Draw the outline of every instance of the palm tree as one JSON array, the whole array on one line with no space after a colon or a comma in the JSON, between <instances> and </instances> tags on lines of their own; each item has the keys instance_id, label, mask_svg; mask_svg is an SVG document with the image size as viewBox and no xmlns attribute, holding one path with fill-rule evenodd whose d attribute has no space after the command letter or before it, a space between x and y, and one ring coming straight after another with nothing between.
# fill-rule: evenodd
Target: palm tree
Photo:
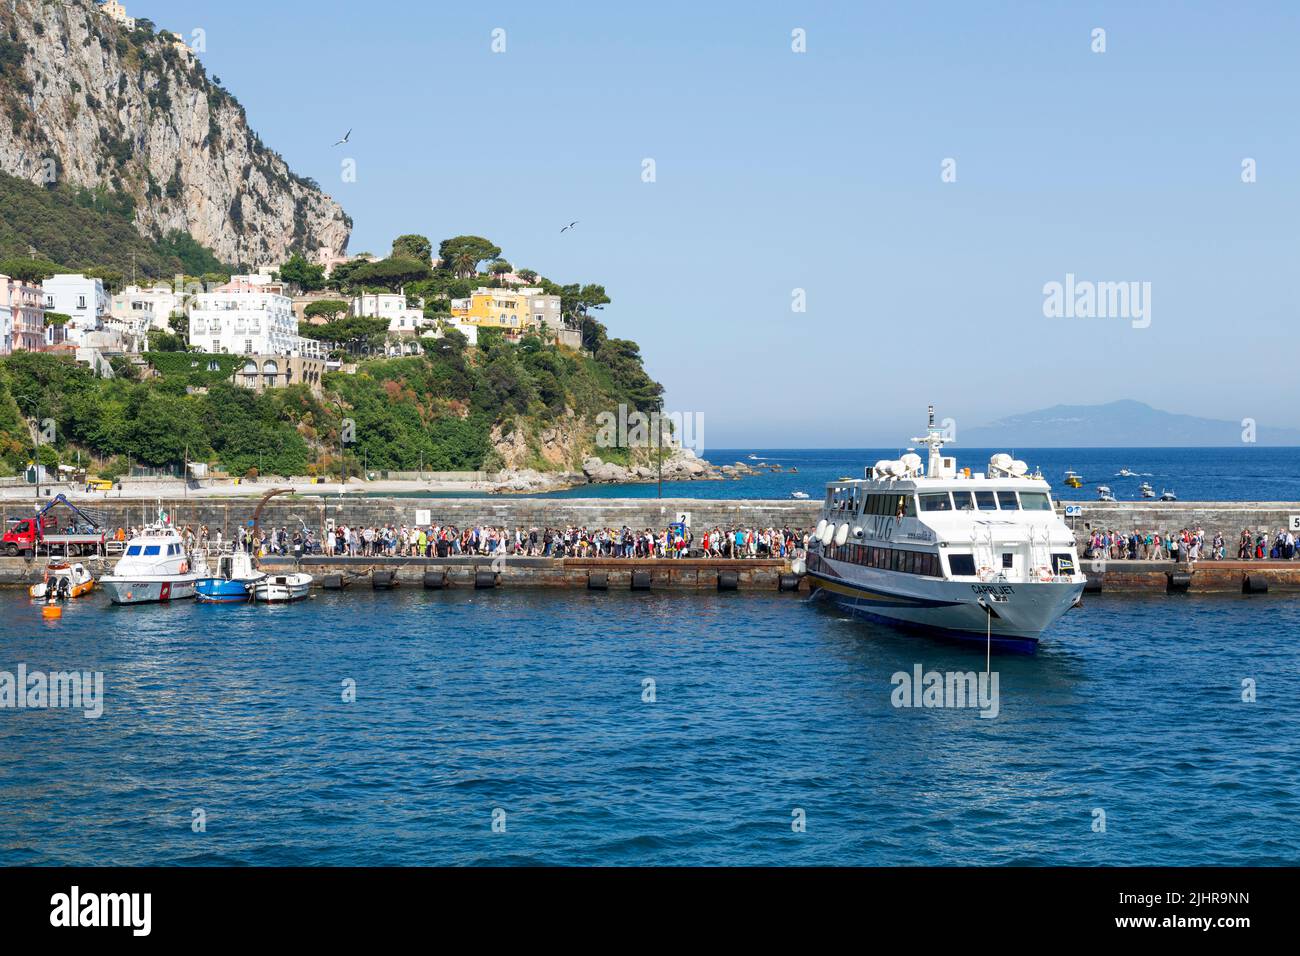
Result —
<instances>
[{"instance_id":1,"label":"palm tree","mask_svg":"<svg viewBox=\"0 0 1300 956\"><path fill-rule=\"evenodd\" d=\"M478 260L474 258L473 254L467 251L461 251L452 257L451 265L457 277L464 278L471 278L475 273Z\"/></svg>"}]
</instances>

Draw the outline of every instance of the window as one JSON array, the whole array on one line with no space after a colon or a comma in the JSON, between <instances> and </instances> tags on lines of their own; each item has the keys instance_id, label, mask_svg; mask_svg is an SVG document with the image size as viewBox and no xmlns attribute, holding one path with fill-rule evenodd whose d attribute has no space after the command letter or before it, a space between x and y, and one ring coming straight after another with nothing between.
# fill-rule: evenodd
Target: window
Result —
<instances>
[{"instance_id":1,"label":"window","mask_svg":"<svg viewBox=\"0 0 1300 956\"><path fill-rule=\"evenodd\" d=\"M1019 506L1017 502L1015 491L997 491L997 497L1001 510L1019 510Z\"/></svg>"},{"instance_id":2,"label":"window","mask_svg":"<svg viewBox=\"0 0 1300 956\"><path fill-rule=\"evenodd\" d=\"M950 574L954 576L974 576L975 572L974 557L970 554L949 554L948 559Z\"/></svg>"},{"instance_id":3,"label":"window","mask_svg":"<svg viewBox=\"0 0 1300 956\"><path fill-rule=\"evenodd\" d=\"M139 556L141 553L141 545L132 545L127 548L126 554L129 556Z\"/></svg>"},{"instance_id":4,"label":"window","mask_svg":"<svg viewBox=\"0 0 1300 956\"><path fill-rule=\"evenodd\" d=\"M974 510L973 493L968 491L954 491L952 494L955 510Z\"/></svg>"},{"instance_id":5,"label":"window","mask_svg":"<svg viewBox=\"0 0 1300 956\"><path fill-rule=\"evenodd\" d=\"M1021 492L1020 497L1021 505L1024 510L1039 511L1049 511L1053 509L1048 495L1042 492Z\"/></svg>"},{"instance_id":6,"label":"window","mask_svg":"<svg viewBox=\"0 0 1300 956\"><path fill-rule=\"evenodd\" d=\"M145 546L144 551L144 556L156 556L160 555L160 546L156 545L151 546Z\"/></svg>"},{"instance_id":7,"label":"window","mask_svg":"<svg viewBox=\"0 0 1300 956\"><path fill-rule=\"evenodd\" d=\"M1014 565L1014 557L1013 553L1002 553L1002 565L1003 569L1012 569Z\"/></svg>"},{"instance_id":8,"label":"window","mask_svg":"<svg viewBox=\"0 0 1300 956\"><path fill-rule=\"evenodd\" d=\"M925 512L949 511L953 510L952 503L948 493L938 493L922 494L919 496L920 502L920 511Z\"/></svg>"},{"instance_id":9,"label":"window","mask_svg":"<svg viewBox=\"0 0 1300 956\"><path fill-rule=\"evenodd\" d=\"M996 510L997 507L994 493L990 491L978 491L974 493L978 509L982 511L989 511Z\"/></svg>"}]
</instances>

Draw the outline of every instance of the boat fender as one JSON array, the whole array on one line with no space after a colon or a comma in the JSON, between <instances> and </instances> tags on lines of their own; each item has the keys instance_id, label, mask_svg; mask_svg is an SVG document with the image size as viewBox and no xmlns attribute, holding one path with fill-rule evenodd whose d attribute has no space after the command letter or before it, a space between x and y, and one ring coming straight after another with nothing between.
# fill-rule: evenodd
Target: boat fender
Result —
<instances>
[{"instance_id":1,"label":"boat fender","mask_svg":"<svg viewBox=\"0 0 1300 956\"><path fill-rule=\"evenodd\" d=\"M1257 574L1247 574L1243 576L1242 585L1242 593L1247 594L1260 594L1267 593L1269 589L1269 581L1266 576Z\"/></svg>"},{"instance_id":2,"label":"boat fender","mask_svg":"<svg viewBox=\"0 0 1300 956\"><path fill-rule=\"evenodd\" d=\"M816 526L813 537L821 538L827 524L826 518L819 520Z\"/></svg>"},{"instance_id":3,"label":"boat fender","mask_svg":"<svg viewBox=\"0 0 1300 956\"><path fill-rule=\"evenodd\" d=\"M718 571L717 580L717 591L734 591L738 589L739 579L738 572L731 570Z\"/></svg>"},{"instance_id":4,"label":"boat fender","mask_svg":"<svg viewBox=\"0 0 1300 956\"><path fill-rule=\"evenodd\" d=\"M1037 578L1042 583L1049 583L1054 579L1055 575L1051 568L1046 566L1040 566L1036 571Z\"/></svg>"},{"instance_id":5,"label":"boat fender","mask_svg":"<svg viewBox=\"0 0 1300 956\"><path fill-rule=\"evenodd\" d=\"M589 590L594 590L603 591L608 590L608 572L603 572L593 571L589 573L587 585Z\"/></svg>"},{"instance_id":6,"label":"boat fender","mask_svg":"<svg viewBox=\"0 0 1300 956\"><path fill-rule=\"evenodd\" d=\"M787 574L780 574L778 580L778 592L798 592L801 582L801 572Z\"/></svg>"},{"instance_id":7,"label":"boat fender","mask_svg":"<svg viewBox=\"0 0 1300 956\"><path fill-rule=\"evenodd\" d=\"M846 542L848 538L850 530L850 526L846 523L837 526L834 539L837 546L843 546Z\"/></svg>"}]
</instances>

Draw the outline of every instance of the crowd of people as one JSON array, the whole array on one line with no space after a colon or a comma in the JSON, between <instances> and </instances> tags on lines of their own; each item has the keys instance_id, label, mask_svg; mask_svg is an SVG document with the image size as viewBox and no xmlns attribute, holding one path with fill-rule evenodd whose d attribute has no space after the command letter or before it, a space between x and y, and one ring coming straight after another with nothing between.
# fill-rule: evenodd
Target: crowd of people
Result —
<instances>
[{"instance_id":1,"label":"crowd of people","mask_svg":"<svg viewBox=\"0 0 1300 956\"><path fill-rule=\"evenodd\" d=\"M1243 529L1235 544L1235 554L1222 533L1207 534L1202 527L1167 532L1135 530L1127 533L1115 530L1093 530L1085 548L1084 557L1088 559L1197 561L1202 560L1295 560L1298 556L1297 538L1288 529L1278 529L1274 534Z\"/></svg>"},{"instance_id":2,"label":"crowd of people","mask_svg":"<svg viewBox=\"0 0 1300 956\"><path fill-rule=\"evenodd\" d=\"M680 558L689 556L728 558L777 558L801 555L806 547L807 531L786 528L715 528L696 533L680 524L661 530L651 529L570 527L566 529L477 526L462 529L454 526L376 526L354 527L340 524L325 536L325 554L356 556L407 556L414 557L485 556L627 558Z\"/></svg>"},{"instance_id":3,"label":"crowd of people","mask_svg":"<svg viewBox=\"0 0 1300 956\"><path fill-rule=\"evenodd\" d=\"M187 549L209 552L238 549L260 556L428 557L475 556L627 558L790 558L804 555L811 533L798 528L711 528L698 533L680 524L662 530L571 527L565 529L477 526L462 529L451 525L411 526L403 525L353 526L341 524L317 534L305 526L294 532L285 527L260 529L238 526L226 539L221 529L183 527L179 529ZM119 543L138 536L142 528L118 529L114 537Z\"/></svg>"}]
</instances>

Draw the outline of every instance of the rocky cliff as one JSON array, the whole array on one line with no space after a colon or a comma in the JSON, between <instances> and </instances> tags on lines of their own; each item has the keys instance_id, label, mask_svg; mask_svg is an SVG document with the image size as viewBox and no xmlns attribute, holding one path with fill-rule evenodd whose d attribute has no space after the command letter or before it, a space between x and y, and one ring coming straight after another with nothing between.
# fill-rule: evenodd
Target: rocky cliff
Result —
<instances>
[{"instance_id":1,"label":"rocky cliff","mask_svg":"<svg viewBox=\"0 0 1300 956\"><path fill-rule=\"evenodd\" d=\"M52 176L69 185L123 194L134 200L134 222L143 235L157 239L175 230L186 231L225 262L238 265L280 264L291 251L346 250L352 223L340 206L309 180L299 177L249 129L244 109L206 73L197 56L170 34L155 32L148 20L137 21L134 30L107 17L92 0L1 0L0 13L0 170L33 182L48 183Z\"/></svg>"}]
</instances>

